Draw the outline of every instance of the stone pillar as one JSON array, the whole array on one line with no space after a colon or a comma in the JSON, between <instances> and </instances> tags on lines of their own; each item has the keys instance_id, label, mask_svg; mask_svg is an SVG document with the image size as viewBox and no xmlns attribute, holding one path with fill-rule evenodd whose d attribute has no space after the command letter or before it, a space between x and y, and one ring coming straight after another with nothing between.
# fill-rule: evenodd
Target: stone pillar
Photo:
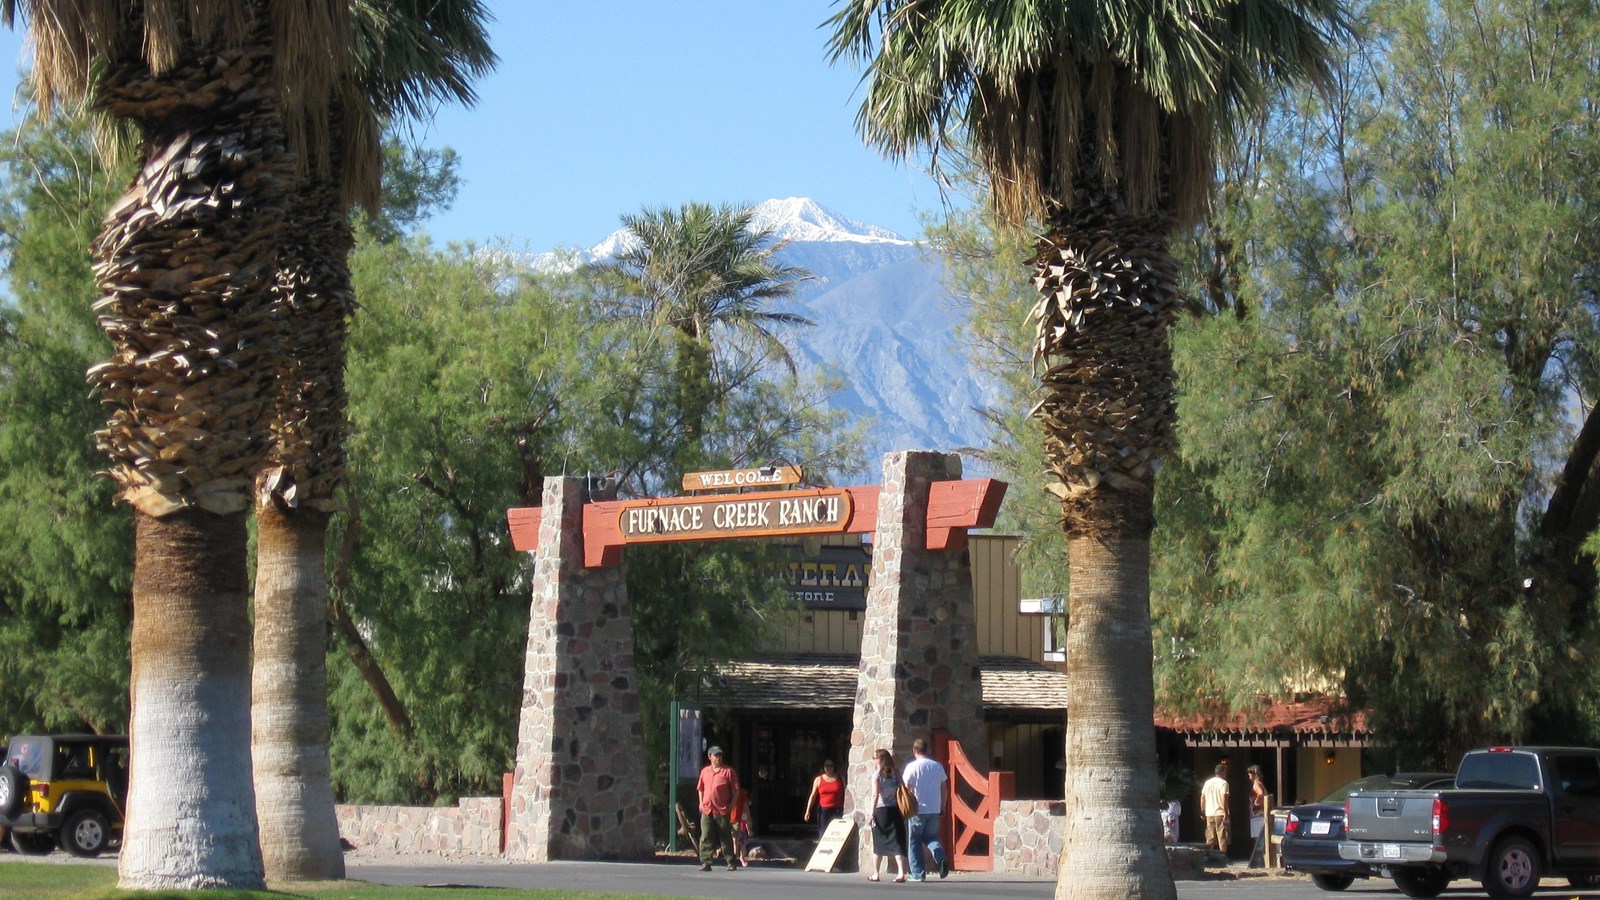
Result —
<instances>
[{"instance_id":1,"label":"stone pillar","mask_svg":"<svg viewBox=\"0 0 1600 900\"><path fill-rule=\"evenodd\" d=\"M525 679L505 854L512 859L539 862L560 859L647 859L653 857L654 845L625 572L621 566L585 570L582 549L582 509L588 493L584 478L550 477L545 481L535 565L525 667Z\"/></svg>"},{"instance_id":2,"label":"stone pillar","mask_svg":"<svg viewBox=\"0 0 1600 900\"><path fill-rule=\"evenodd\" d=\"M918 451L887 453L873 544L871 584L864 621L849 761L846 812L857 820L862 864L870 860L872 792L876 750L890 749L900 770L909 759L914 738L931 739L935 729L945 729L976 758L988 757L983 719L980 666L969 553L965 546L958 550L931 552L925 549L928 497L931 482L961 479L961 462L957 455Z\"/></svg>"}]
</instances>

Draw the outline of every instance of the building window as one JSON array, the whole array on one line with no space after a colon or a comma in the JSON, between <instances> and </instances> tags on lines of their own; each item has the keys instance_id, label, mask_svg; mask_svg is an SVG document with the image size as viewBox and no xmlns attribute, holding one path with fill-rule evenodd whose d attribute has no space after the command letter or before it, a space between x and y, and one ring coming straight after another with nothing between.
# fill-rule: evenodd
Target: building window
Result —
<instances>
[{"instance_id":1,"label":"building window","mask_svg":"<svg viewBox=\"0 0 1600 900\"><path fill-rule=\"evenodd\" d=\"M1066 651L1060 626L1065 607L1063 598L1057 597L1019 599L1019 613L1023 615L1038 616L1042 630L1042 661L1047 662L1066 662Z\"/></svg>"}]
</instances>

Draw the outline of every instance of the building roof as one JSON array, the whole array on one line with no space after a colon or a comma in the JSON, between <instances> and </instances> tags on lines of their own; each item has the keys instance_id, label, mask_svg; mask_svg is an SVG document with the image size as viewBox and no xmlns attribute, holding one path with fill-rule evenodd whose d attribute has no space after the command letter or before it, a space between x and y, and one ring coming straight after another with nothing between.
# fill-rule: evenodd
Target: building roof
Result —
<instances>
[{"instance_id":1,"label":"building roof","mask_svg":"<svg viewBox=\"0 0 1600 900\"><path fill-rule=\"evenodd\" d=\"M1329 745L1364 745L1370 734L1366 710L1352 708L1346 701L1323 695L1304 695L1290 700L1273 702L1264 700L1255 707L1243 710L1217 708L1207 711L1182 714L1160 711L1156 714L1156 725L1184 734L1190 744L1198 742L1225 745L1293 737L1296 744L1308 746Z\"/></svg>"},{"instance_id":2,"label":"building roof","mask_svg":"<svg viewBox=\"0 0 1600 900\"><path fill-rule=\"evenodd\" d=\"M800 653L772 653L759 660L727 663L705 679L701 699L710 704L734 709L850 712L854 708L859 662L854 654ZM1066 705L1066 675L1037 662L1018 656L982 656L980 661L984 707L989 714L1047 713L1054 717L1064 716Z\"/></svg>"},{"instance_id":3,"label":"building roof","mask_svg":"<svg viewBox=\"0 0 1600 900\"><path fill-rule=\"evenodd\" d=\"M758 660L727 663L703 680L700 699L707 704L737 710L849 713L854 708L859 662L855 654L773 652ZM1180 733L1190 746L1231 746L1290 743L1303 746L1362 746L1370 736L1365 710L1352 709L1344 702L1327 696L1303 696L1287 701L1262 703L1247 710L1214 709L1192 713L1156 712L1155 726ZM987 655L980 658L983 700L987 718L1063 722L1067 706L1067 675L1036 661L1019 656Z\"/></svg>"}]
</instances>

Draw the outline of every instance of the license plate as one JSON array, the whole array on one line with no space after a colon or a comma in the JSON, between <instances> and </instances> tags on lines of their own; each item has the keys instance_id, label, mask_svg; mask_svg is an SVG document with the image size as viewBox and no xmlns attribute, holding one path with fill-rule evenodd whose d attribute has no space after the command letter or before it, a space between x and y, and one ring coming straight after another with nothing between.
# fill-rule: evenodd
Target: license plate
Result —
<instances>
[{"instance_id":1,"label":"license plate","mask_svg":"<svg viewBox=\"0 0 1600 900\"><path fill-rule=\"evenodd\" d=\"M1331 823L1323 821L1315 821L1310 823L1309 834L1318 835L1324 835L1330 833L1331 829Z\"/></svg>"},{"instance_id":2,"label":"license plate","mask_svg":"<svg viewBox=\"0 0 1600 900\"><path fill-rule=\"evenodd\" d=\"M1382 844L1382 858L1387 859L1401 859L1401 852L1399 844Z\"/></svg>"}]
</instances>

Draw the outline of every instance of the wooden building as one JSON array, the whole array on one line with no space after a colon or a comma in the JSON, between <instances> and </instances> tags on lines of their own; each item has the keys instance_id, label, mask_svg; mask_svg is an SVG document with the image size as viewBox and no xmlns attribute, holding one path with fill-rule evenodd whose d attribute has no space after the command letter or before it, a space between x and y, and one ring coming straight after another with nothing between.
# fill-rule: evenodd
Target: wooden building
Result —
<instances>
[{"instance_id":1,"label":"wooden building","mask_svg":"<svg viewBox=\"0 0 1600 900\"><path fill-rule=\"evenodd\" d=\"M727 663L701 680L699 696L686 698L705 707L707 738L727 747L752 796L756 830L762 834L807 833L802 817L810 787L824 760L834 759L842 773L850 744L863 616L848 594L808 589L812 599L803 615L755 659ZM1018 799L1057 799L1062 796L1066 695L1065 654L1057 642L1052 602L1023 599L1015 555L1019 540L1010 536L972 535L969 540L987 736L986 746L966 748L972 760L1014 774ZM1158 715L1157 733L1163 764L1185 766L1202 779L1218 761L1228 760L1241 808L1236 818L1244 835L1245 766L1259 763L1283 800L1318 797L1360 774L1360 749L1367 739L1364 718L1337 715L1328 705L1308 700L1234 714L1182 717ZM1198 840L1196 802L1185 802L1186 839ZM813 581L826 588L827 575Z\"/></svg>"}]
</instances>

